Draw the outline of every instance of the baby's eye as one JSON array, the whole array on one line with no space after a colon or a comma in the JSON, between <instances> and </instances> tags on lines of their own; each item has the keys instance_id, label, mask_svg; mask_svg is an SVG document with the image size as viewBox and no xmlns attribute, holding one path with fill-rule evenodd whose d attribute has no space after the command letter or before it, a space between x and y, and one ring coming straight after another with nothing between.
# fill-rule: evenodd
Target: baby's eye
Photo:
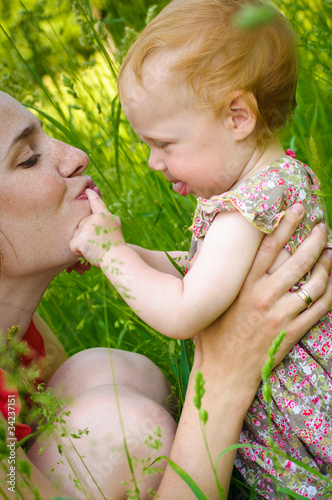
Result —
<instances>
[{"instance_id":1,"label":"baby's eye","mask_svg":"<svg viewBox=\"0 0 332 500\"><path fill-rule=\"evenodd\" d=\"M24 168L28 168L32 167L38 163L39 159L40 156L41 158L41 154L36 154L32 156L29 159L22 163L18 165L21 166Z\"/></svg>"},{"instance_id":2,"label":"baby's eye","mask_svg":"<svg viewBox=\"0 0 332 500\"><path fill-rule=\"evenodd\" d=\"M160 142L156 141L155 144L156 147L160 149L162 149L169 145L169 143L167 142Z\"/></svg>"}]
</instances>

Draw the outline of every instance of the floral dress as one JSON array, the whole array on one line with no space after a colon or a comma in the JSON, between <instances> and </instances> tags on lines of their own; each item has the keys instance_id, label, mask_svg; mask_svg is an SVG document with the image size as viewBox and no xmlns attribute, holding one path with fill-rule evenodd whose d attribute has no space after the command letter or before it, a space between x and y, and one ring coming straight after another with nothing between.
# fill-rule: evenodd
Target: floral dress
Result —
<instances>
[{"instance_id":1,"label":"floral dress","mask_svg":"<svg viewBox=\"0 0 332 500\"><path fill-rule=\"evenodd\" d=\"M272 373L270 380L272 385L271 420L271 430L268 424L268 411L260 387L246 416L240 438L244 446L238 450L235 464L249 485L256 483L256 491L261 497L271 500L278 499L277 487L286 488L313 500L332 498L332 313L329 312L301 339ZM258 229L265 233L270 233L277 227L287 207L297 202L304 206L306 215L285 247L292 254L309 234L316 223L327 220L324 202L317 194L319 190L319 181L311 169L294 158L294 153L288 150L286 155L245 181L233 190L208 199L199 199L192 227L193 234L191 256L195 253L199 240L203 239L218 212L237 210ZM283 455L274 460L270 451L270 437ZM300 465L296 460L320 473L317 477ZM293 289L307 282L310 276L309 271ZM328 247L332 247L332 234L329 230ZM282 492L280 498L290 498L289 494Z\"/></svg>"}]
</instances>

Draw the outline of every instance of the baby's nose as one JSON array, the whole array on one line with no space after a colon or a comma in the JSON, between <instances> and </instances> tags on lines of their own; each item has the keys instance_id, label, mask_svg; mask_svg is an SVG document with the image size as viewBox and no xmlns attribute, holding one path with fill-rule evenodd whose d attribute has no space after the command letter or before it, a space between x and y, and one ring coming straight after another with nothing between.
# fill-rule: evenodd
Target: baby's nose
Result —
<instances>
[{"instance_id":1,"label":"baby's nose","mask_svg":"<svg viewBox=\"0 0 332 500\"><path fill-rule=\"evenodd\" d=\"M163 160L158 155L151 151L149 159L149 167L153 170L157 171L165 170L166 166Z\"/></svg>"}]
</instances>

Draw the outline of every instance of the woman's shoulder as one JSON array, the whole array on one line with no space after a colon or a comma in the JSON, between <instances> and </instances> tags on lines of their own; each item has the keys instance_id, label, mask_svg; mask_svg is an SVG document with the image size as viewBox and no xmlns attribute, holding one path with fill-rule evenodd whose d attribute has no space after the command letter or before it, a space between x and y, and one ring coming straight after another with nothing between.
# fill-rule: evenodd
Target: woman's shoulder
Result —
<instances>
[{"instance_id":1,"label":"woman's shoulder","mask_svg":"<svg viewBox=\"0 0 332 500\"><path fill-rule=\"evenodd\" d=\"M47 364L46 372L44 378L47 382L52 375L68 358L68 357L61 343L47 324L41 317L38 313L35 313L33 317L33 321L36 328L42 337L45 345ZM50 357L46 353L51 353Z\"/></svg>"}]
</instances>

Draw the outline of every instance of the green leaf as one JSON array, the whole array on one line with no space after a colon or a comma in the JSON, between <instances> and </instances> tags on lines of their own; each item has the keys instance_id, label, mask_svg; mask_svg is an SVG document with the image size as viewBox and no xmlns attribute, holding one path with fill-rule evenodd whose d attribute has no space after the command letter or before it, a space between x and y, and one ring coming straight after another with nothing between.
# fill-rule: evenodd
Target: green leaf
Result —
<instances>
[{"instance_id":1,"label":"green leaf","mask_svg":"<svg viewBox=\"0 0 332 500\"><path fill-rule=\"evenodd\" d=\"M208 413L205 409L201 409L199 412L199 415L200 419L205 426L208 420Z\"/></svg>"},{"instance_id":2,"label":"green leaf","mask_svg":"<svg viewBox=\"0 0 332 500\"><path fill-rule=\"evenodd\" d=\"M260 6L255 6L249 5L243 7L237 14L234 19L234 25L240 29L245 30L251 30L264 25L271 23L274 19L276 15L276 10L272 6L268 5Z\"/></svg>"},{"instance_id":3,"label":"green leaf","mask_svg":"<svg viewBox=\"0 0 332 500\"><path fill-rule=\"evenodd\" d=\"M201 371L197 370L195 373L194 378L194 391L195 389L194 403L195 407L199 410L201 409L201 401L203 396L205 392L204 385L205 382Z\"/></svg>"},{"instance_id":4,"label":"green leaf","mask_svg":"<svg viewBox=\"0 0 332 500\"><path fill-rule=\"evenodd\" d=\"M182 276L186 275L185 274L181 268L176 262L168 253L166 250L165 253L167 257L175 268L181 275Z\"/></svg>"},{"instance_id":5,"label":"green leaf","mask_svg":"<svg viewBox=\"0 0 332 500\"><path fill-rule=\"evenodd\" d=\"M18 459L17 462L20 472L29 478L30 478L32 466L32 464L26 460L22 459Z\"/></svg>"},{"instance_id":6,"label":"green leaf","mask_svg":"<svg viewBox=\"0 0 332 500\"><path fill-rule=\"evenodd\" d=\"M187 347L186 340L181 340L181 369L182 379L184 391L184 397L185 395L187 390L189 379L191 369L190 368L190 364L188 351Z\"/></svg>"},{"instance_id":7,"label":"green leaf","mask_svg":"<svg viewBox=\"0 0 332 500\"><path fill-rule=\"evenodd\" d=\"M73 144L77 147L84 150L84 147L80 140L75 136L73 132L63 125L57 120L48 114L41 110L27 104L25 106L29 109L33 110L46 119L59 130L60 130L67 140Z\"/></svg>"},{"instance_id":8,"label":"green leaf","mask_svg":"<svg viewBox=\"0 0 332 500\"><path fill-rule=\"evenodd\" d=\"M259 480L257 479L253 485L250 491L250 495L249 500L255 500L256 496L256 491L257 485Z\"/></svg>"}]
</instances>

